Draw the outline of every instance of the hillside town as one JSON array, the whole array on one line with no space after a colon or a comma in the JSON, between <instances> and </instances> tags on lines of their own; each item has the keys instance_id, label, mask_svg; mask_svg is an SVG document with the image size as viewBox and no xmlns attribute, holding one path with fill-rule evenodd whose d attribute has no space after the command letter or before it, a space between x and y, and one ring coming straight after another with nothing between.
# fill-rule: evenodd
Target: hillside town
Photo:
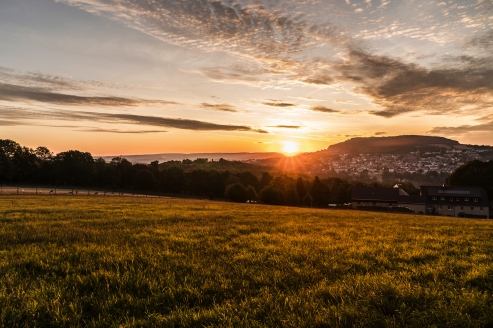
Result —
<instances>
[{"instance_id":1,"label":"hillside town","mask_svg":"<svg viewBox=\"0 0 493 328\"><path fill-rule=\"evenodd\" d=\"M318 168L312 166L312 169L324 172L328 174L341 174L356 179L364 177L382 182L386 175L405 174L408 176L413 174L434 175L447 175L453 172L457 168L471 160L478 159L484 159L489 150L469 148L463 149L451 149L447 150L443 149L432 152L422 152L418 151L405 154L342 154L334 159L328 159L319 163Z\"/></svg>"}]
</instances>

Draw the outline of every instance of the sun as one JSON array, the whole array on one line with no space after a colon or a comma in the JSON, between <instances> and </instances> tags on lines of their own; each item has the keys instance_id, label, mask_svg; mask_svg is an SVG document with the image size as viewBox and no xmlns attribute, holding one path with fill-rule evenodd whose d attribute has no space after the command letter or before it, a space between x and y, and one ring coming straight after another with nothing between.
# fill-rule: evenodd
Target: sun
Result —
<instances>
[{"instance_id":1,"label":"sun","mask_svg":"<svg viewBox=\"0 0 493 328\"><path fill-rule=\"evenodd\" d=\"M287 156L292 155L298 151L298 144L294 142L290 141L284 141L282 142L283 146L282 150Z\"/></svg>"}]
</instances>

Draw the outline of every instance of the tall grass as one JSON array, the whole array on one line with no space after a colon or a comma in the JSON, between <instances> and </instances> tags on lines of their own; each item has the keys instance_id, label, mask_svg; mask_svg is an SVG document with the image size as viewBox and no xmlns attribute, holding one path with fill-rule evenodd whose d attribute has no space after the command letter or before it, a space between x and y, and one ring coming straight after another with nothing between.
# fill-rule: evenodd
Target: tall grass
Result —
<instances>
[{"instance_id":1,"label":"tall grass","mask_svg":"<svg viewBox=\"0 0 493 328\"><path fill-rule=\"evenodd\" d=\"M22 196L0 197L0 327L211 327L409 327L493 327L493 222L487 221L351 211L323 210L170 199Z\"/></svg>"}]
</instances>

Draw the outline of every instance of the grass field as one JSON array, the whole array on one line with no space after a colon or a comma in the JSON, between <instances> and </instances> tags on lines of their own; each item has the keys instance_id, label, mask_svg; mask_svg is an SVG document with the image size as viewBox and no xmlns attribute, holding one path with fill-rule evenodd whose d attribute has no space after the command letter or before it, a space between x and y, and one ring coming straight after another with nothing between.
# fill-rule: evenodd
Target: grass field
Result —
<instances>
[{"instance_id":1,"label":"grass field","mask_svg":"<svg viewBox=\"0 0 493 328\"><path fill-rule=\"evenodd\" d=\"M347 211L309 209L159 198L151 199L142 198L43 196L1 196L0 201L0 327L212 327L431 327L493 327L493 221Z\"/></svg>"}]
</instances>

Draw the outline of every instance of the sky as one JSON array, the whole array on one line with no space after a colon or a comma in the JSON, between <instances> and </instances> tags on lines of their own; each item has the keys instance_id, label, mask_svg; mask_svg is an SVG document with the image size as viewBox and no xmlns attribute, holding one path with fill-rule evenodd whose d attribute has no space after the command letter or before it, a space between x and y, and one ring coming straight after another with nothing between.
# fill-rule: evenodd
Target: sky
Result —
<instances>
[{"instance_id":1,"label":"sky","mask_svg":"<svg viewBox=\"0 0 493 328\"><path fill-rule=\"evenodd\" d=\"M56 0L0 0L0 139L11 139L27 147L47 146L53 153L75 149L98 155L148 154L155 153L316 151L350 138L411 134L443 136L468 144L493 145L493 2L489 0L332 0Z\"/></svg>"}]
</instances>

